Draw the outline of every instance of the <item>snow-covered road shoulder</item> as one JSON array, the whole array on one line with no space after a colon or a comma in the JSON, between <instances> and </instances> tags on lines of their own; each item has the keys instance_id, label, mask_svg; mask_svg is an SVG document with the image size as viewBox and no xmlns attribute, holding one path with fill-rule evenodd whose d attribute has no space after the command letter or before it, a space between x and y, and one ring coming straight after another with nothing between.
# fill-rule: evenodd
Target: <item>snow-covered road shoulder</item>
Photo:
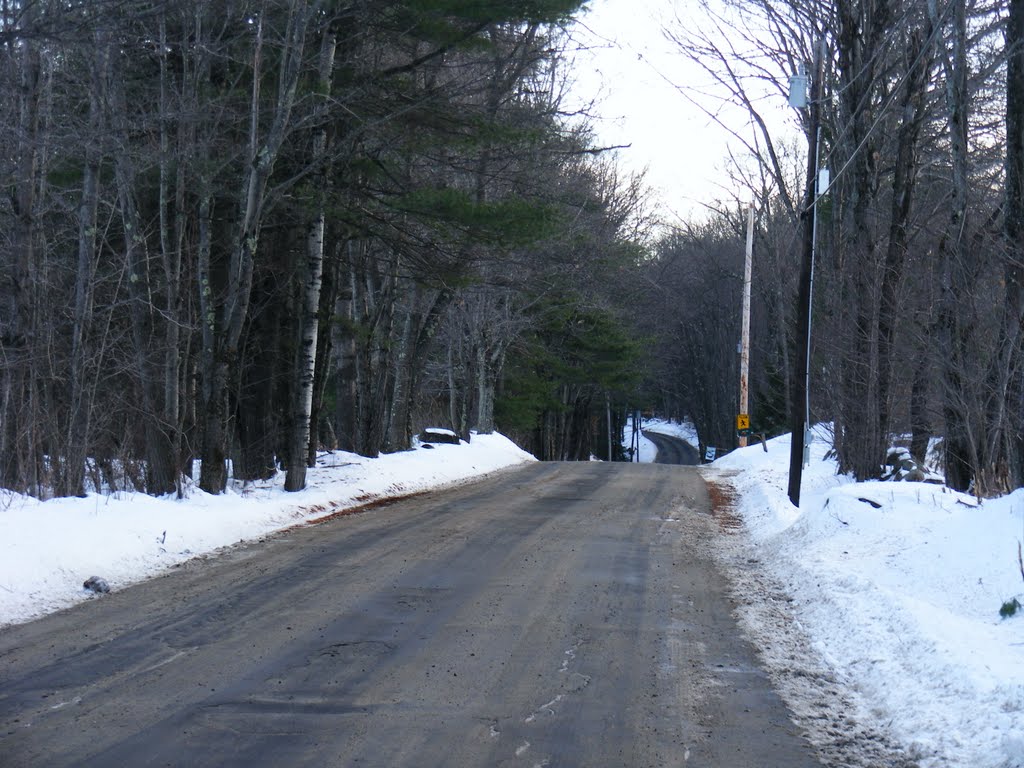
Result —
<instances>
[{"instance_id":1,"label":"snow-covered road shoulder","mask_svg":"<svg viewBox=\"0 0 1024 768\"><path fill-rule=\"evenodd\" d=\"M471 444L420 446L413 450L370 459L341 451L321 455L307 476L308 488L298 493L283 492L283 473L267 483L233 485L225 494L213 496L191 486L184 499L124 493L40 501L7 493L0 497L0 626L23 622L94 596L82 587L87 577L100 576L115 590L160 573L184 561L245 540L256 539L274 531L313 520L331 512L376 501L456 484L526 461L536 460L502 435L474 435Z\"/></svg>"},{"instance_id":2,"label":"snow-covered road shoulder","mask_svg":"<svg viewBox=\"0 0 1024 768\"><path fill-rule=\"evenodd\" d=\"M921 766L974 766L978 768L1024 767L1024 616L1001 619L1000 605L1024 592L1017 547L1024 536L1024 491L983 503L938 485L900 482L853 483L836 475L836 464L824 456L829 445L820 439L812 445L812 460L804 475L799 510L786 497L789 443L788 435L769 442L767 452L759 445L733 452L705 470L709 479L728 483L736 490L736 512L744 522L738 563L756 563L747 573L745 588L763 577L785 593L785 611L853 701L859 718L868 718L903 745L909 758ZM747 607L740 610L750 632L769 646L779 627L765 626L767 612ZM787 664L769 647L765 655L768 663Z\"/></svg>"}]
</instances>

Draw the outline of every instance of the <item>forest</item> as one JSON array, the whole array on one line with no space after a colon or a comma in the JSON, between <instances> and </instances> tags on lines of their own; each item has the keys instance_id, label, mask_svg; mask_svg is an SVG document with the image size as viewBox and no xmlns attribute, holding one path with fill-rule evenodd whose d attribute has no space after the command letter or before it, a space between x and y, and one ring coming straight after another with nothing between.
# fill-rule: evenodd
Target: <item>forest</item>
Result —
<instances>
[{"instance_id":1,"label":"forest","mask_svg":"<svg viewBox=\"0 0 1024 768\"><path fill-rule=\"evenodd\" d=\"M1024 301L1024 4L1018 0L721 0L704 1L696 23L668 29L680 55L699 67L706 81L678 90L732 135L729 165L736 195L713 206L709 216L662 237L649 264L665 313L673 313L675 327L657 356L664 395L691 414L705 443L730 447L737 399L739 312L748 193L756 210L752 285L751 418L753 430L771 435L787 431L802 420L804 373L810 371L810 422L831 424L840 471L861 480L884 478L891 446L904 445L920 464L935 457L949 487L983 496L1002 495L1024 484L1024 386L1021 350ZM787 104L794 74L808 78L807 106L791 109L799 140L771 128L769 104ZM814 242L810 363L795 301L801 281L801 251ZM742 129L725 119L725 106L743 113ZM831 177L826 189L814 184L821 168Z\"/></svg>"},{"instance_id":2,"label":"forest","mask_svg":"<svg viewBox=\"0 0 1024 768\"><path fill-rule=\"evenodd\" d=\"M623 459L620 436L628 411L639 408L693 420L704 444L734 448L747 195L755 207L750 416L755 433L785 433L805 406L802 384L809 368L811 420L831 423L841 470L862 480L883 477L890 446L904 443L919 462L937 445L948 485L989 497L1024 485L1024 260L1024 0L701 0L695 23L668 23L664 32L707 79L678 91L731 135L729 145L697 149L723 155L737 191L683 222L659 216L642 176L622 171L614 150L596 143L586 109L568 109L574 25L586 8L574 0L0 0L0 447L0 487L44 498L110 488L180 496L188 477L209 493L283 472L288 490L300 490L317 451L340 449L368 456L407 449L424 426L448 426L466 438L499 429L543 460ZM797 298L812 219L814 271L811 356L805 361ZM790 109L791 131L778 131L763 115L767 103L786 103L796 73L810 80L809 106ZM819 167L830 170L831 184L815 193Z\"/></svg>"},{"instance_id":3,"label":"forest","mask_svg":"<svg viewBox=\"0 0 1024 768\"><path fill-rule=\"evenodd\" d=\"M201 489L221 493L230 478L244 481L286 472L286 487L300 490L316 450L339 448L369 456L406 449L416 431L426 425L450 426L462 434L493 431L496 421L543 458L588 458L595 442L592 412L611 395L622 402L639 348L606 290L640 259L645 200L638 179L622 176L591 142L584 123L562 113L564 28L581 4L573 0L331 2L317 0L5 2L0 17L0 169L6 194L0 198L0 420L0 477L5 488L42 497L124 486L154 494L179 492L196 465Z\"/></svg>"}]
</instances>

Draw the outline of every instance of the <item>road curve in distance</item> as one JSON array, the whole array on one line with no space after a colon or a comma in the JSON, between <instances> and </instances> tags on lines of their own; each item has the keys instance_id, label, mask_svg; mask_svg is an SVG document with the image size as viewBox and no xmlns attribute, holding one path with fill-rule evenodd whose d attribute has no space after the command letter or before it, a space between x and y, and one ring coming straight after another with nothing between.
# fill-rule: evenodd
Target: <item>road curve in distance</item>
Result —
<instances>
[{"instance_id":1,"label":"road curve in distance","mask_svg":"<svg viewBox=\"0 0 1024 768\"><path fill-rule=\"evenodd\" d=\"M655 444L657 451L654 463L682 465L696 465L700 463L699 451L688 442L679 438L644 429L642 435Z\"/></svg>"}]
</instances>

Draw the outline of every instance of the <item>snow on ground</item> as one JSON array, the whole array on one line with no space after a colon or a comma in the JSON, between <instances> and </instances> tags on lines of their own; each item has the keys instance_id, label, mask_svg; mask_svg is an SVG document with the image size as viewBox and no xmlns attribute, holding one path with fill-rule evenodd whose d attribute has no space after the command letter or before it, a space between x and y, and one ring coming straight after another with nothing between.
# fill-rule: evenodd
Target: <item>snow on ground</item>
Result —
<instances>
[{"instance_id":1,"label":"snow on ground","mask_svg":"<svg viewBox=\"0 0 1024 768\"><path fill-rule=\"evenodd\" d=\"M786 498L789 436L729 453L704 470L710 481L733 486L744 529L722 540L721 557L736 578L741 616L787 700L824 755L843 765L879 765L893 752L888 736L904 746L905 765L993 768L1024 767L1024 615L1001 620L999 606L1015 597L1024 602L1024 586L1017 560L1017 544L1024 539L1024 491L984 503L936 485L917 483L854 483L835 474L835 462L826 459L827 435L820 431L803 477L801 508L794 508ZM337 452L322 456L308 475L309 489L293 495L282 491L283 476L263 484L234 485L225 495L211 496L192 487L184 500L129 494L45 501L10 495L0 496L0 626L27 620L91 597L81 586L86 577L101 576L117 589L216 549L370 501L452 484L533 458L499 435L475 436L471 445L439 445L373 459ZM651 420L642 426L697 442L692 427ZM641 460L654 460L653 443L642 441ZM850 758L851 742L861 751L859 762Z\"/></svg>"},{"instance_id":2,"label":"snow on ground","mask_svg":"<svg viewBox=\"0 0 1024 768\"><path fill-rule=\"evenodd\" d=\"M695 427L689 422L680 423L670 420L652 418L640 420L640 428L644 431L651 431L680 438L688 442L696 448L698 444L698 439ZM639 447L639 463L654 463L657 453L655 444L642 435L638 433ZM629 450L633 437L632 416L627 419L624 432L623 447Z\"/></svg>"},{"instance_id":3,"label":"snow on ground","mask_svg":"<svg viewBox=\"0 0 1024 768\"><path fill-rule=\"evenodd\" d=\"M741 617L781 679L789 678L788 699L805 726L827 715L799 698L808 692L807 672L792 674L801 641L781 637L788 632L800 635L808 658L816 656L846 694L830 691L823 697L851 709L843 726L830 716L828 730L856 729L855 720L870 721L874 732L888 734L903 746L908 765L986 768L1024 767L1024 615L1003 619L998 612L1004 601L1024 598L1017 546L1024 538L1024 489L1002 499L979 501L938 485L904 482L855 483L836 474L836 462L826 459L827 435L819 430L804 476L799 510L787 498L789 435L768 442L766 453L760 445L734 451L704 470L708 479L731 485L737 493L736 512L745 525L727 562L740 577ZM831 733L833 742L851 734Z\"/></svg>"},{"instance_id":4,"label":"snow on ground","mask_svg":"<svg viewBox=\"0 0 1024 768\"><path fill-rule=\"evenodd\" d=\"M100 576L116 589L157 574L191 558L243 540L251 539L377 499L399 496L458 483L520 462L536 460L502 435L474 435L471 444L426 446L373 459L338 451L322 455L307 474L308 489L297 493L283 492L283 473L267 483L234 484L225 494L213 496L191 486L182 501L171 496L156 498L136 493L55 499L43 502L25 496L0 495L0 625L23 622L91 597L82 584L90 576Z\"/></svg>"}]
</instances>

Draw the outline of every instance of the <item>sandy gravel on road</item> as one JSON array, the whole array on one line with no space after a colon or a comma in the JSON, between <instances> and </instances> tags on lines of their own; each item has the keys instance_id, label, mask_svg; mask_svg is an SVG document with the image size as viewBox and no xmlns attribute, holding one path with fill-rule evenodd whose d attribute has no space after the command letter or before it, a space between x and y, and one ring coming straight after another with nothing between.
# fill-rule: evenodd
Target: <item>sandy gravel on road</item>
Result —
<instances>
[{"instance_id":1,"label":"sandy gravel on road","mask_svg":"<svg viewBox=\"0 0 1024 768\"><path fill-rule=\"evenodd\" d=\"M791 601L784 588L762 568L755 546L743 530L743 522L732 513L733 490L729 480L731 472L705 467L701 472L708 484L717 525L706 541L713 542L713 557L731 582L737 617L745 634L756 647L774 685L792 712L793 718L816 748L823 763L831 768L917 768L917 756L910 754L889 735L862 724L876 719L867 715L869 704L847 683L837 678L833 669L809 641L791 610Z\"/></svg>"}]
</instances>

